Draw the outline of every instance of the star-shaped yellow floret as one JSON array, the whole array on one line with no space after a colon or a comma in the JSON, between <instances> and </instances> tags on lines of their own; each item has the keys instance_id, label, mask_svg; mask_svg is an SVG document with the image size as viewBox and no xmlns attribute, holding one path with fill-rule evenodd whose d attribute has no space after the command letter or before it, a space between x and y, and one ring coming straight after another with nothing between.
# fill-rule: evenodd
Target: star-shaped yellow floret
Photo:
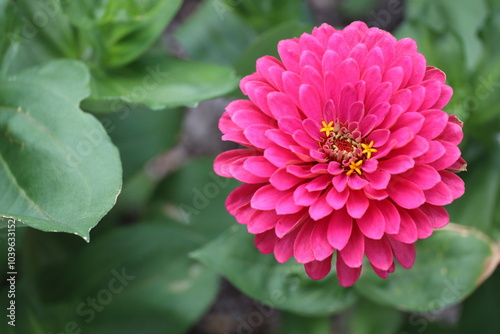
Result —
<instances>
[{"instance_id":1,"label":"star-shaped yellow floret","mask_svg":"<svg viewBox=\"0 0 500 334\"><path fill-rule=\"evenodd\" d=\"M361 143L361 145L363 149L362 153L365 154L366 154L367 159L370 159L372 154L378 151L377 149L373 148L374 141L372 141L367 145L368 144Z\"/></svg>"},{"instance_id":2,"label":"star-shaped yellow floret","mask_svg":"<svg viewBox=\"0 0 500 334\"><path fill-rule=\"evenodd\" d=\"M350 175L354 172L355 172L359 175L363 174L362 173L361 170L361 166L363 162L363 160L359 160L356 162L355 163L352 159L350 162L349 168L351 169L348 171L347 171L346 175Z\"/></svg>"},{"instance_id":3,"label":"star-shaped yellow floret","mask_svg":"<svg viewBox=\"0 0 500 334\"><path fill-rule=\"evenodd\" d=\"M327 137L330 135L330 131L331 133L334 129L333 124L335 123L332 121L331 120L328 124L324 121L322 121L322 126L324 127L320 129L320 132L325 132Z\"/></svg>"}]
</instances>

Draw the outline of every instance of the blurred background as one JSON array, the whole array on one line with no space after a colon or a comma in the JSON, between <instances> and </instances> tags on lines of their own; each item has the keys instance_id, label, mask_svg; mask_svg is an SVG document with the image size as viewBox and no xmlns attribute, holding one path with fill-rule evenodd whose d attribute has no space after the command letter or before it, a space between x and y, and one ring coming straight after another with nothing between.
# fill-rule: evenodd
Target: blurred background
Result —
<instances>
[{"instance_id":1,"label":"blurred background","mask_svg":"<svg viewBox=\"0 0 500 334\"><path fill-rule=\"evenodd\" d=\"M41 1L18 1L16 12L3 14L4 23L11 19L23 23L26 32L37 30L36 36L19 45L19 52L9 69L10 74L60 58L78 59L87 64L91 74L91 95L80 106L99 120L119 150L123 171L123 188L115 206L90 233L90 244L78 236L64 233L49 233L30 228L17 229L17 323L15 329L1 320L1 333L182 334L310 334L497 333L500 326L500 273L498 269L500 230L500 3L495 0L288 0L82 1L85 5L72 7L66 2ZM264 55L277 55L276 46L280 40L299 36L324 22L340 28L357 19L393 33L397 38L412 37L430 65L443 69L455 95L445 110L464 121L465 138L461 146L469 171L461 174L467 185L466 195L449 207L453 222L459 224L458 232L468 238L457 246L458 252L438 248L445 237L421 245L422 266L399 277L412 284L387 286L380 282L372 291L369 279L359 281L354 288L340 289L333 274L324 280L313 283L296 263L276 264L272 258L249 249L252 239L230 238L239 231L224 206L225 198L239 183L216 176L212 169L214 156L235 146L221 141L217 123L227 103L243 96L236 87L240 78L255 71L255 60ZM112 35L114 25L124 24L133 7L138 29L113 43L95 34ZM81 38L76 42L64 40L63 25L69 23ZM1 273L1 309L6 310L7 276ZM426 277L428 271L451 270L437 284L434 277ZM184 60L164 70L162 57ZM457 268L475 273L463 282ZM156 86L150 92L144 83L148 75ZM5 235L1 235L0 252L6 253ZM431 262L443 252L446 264ZM102 5L114 15L98 16ZM47 13L47 25L38 19L40 11ZM0 266L5 268L7 256L1 253ZM415 292L405 296L405 289Z\"/></svg>"}]
</instances>

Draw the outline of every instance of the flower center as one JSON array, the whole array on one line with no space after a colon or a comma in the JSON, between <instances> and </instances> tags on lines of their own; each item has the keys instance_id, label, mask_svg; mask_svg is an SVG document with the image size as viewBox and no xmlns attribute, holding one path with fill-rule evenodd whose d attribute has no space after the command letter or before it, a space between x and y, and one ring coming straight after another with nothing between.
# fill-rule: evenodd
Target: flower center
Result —
<instances>
[{"instance_id":1,"label":"flower center","mask_svg":"<svg viewBox=\"0 0 500 334\"><path fill-rule=\"evenodd\" d=\"M354 172L361 176L362 172L362 165L364 160L370 159L373 153L377 152L377 149L373 148L374 142L372 141L367 144L365 139L361 137L361 133L357 130L351 131L346 127L337 122L337 123L332 122L327 123L323 121L320 132L325 132L326 138L324 138L320 144L320 150L325 153L329 161L337 161L343 166L348 176Z\"/></svg>"}]
</instances>

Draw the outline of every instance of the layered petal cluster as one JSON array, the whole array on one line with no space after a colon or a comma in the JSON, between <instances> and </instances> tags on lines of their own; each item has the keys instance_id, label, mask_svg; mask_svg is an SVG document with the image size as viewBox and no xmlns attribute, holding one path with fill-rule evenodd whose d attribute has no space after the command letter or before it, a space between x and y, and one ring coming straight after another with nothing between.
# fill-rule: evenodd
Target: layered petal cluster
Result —
<instances>
[{"instance_id":1,"label":"layered petal cluster","mask_svg":"<svg viewBox=\"0 0 500 334\"><path fill-rule=\"evenodd\" d=\"M239 87L250 100L236 100L229 104L219 123L224 139L238 143L245 148L224 152L215 159L214 168L217 174L244 182L228 196L226 203L227 210L255 236L255 245L263 254L273 253L278 262L285 262L293 256L313 279L321 279L331 271L332 257L336 257L336 270L341 286L351 286L358 279L365 256L373 269L380 277L386 278L395 269L394 260L407 269L414 264L416 240L430 237L434 229L444 227L450 219L443 206L464 194L464 183L455 173L466 168L458 146L463 136L461 121L441 110L452 97L452 89L445 84L445 74L437 68L427 66L425 57L417 51L416 43L410 39L397 40L389 33L377 28L368 28L363 22L354 22L340 31L326 24L299 38L281 41L278 46L280 60L266 55L257 61L256 72L242 79Z\"/></svg>"}]
</instances>

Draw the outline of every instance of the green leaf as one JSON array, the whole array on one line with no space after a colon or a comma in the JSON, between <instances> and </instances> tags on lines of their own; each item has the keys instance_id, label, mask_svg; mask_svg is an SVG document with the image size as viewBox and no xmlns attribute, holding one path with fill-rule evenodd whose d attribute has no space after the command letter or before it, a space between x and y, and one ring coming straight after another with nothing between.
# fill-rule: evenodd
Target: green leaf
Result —
<instances>
[{"instance_id":1,"label":"green leaf","mask_svg":"<svg viewBox=\"0 0 500 334\"><path fill-rule=\"evenodd\" d=\"M281 312L281 318L279 334L327 334L331 333L331 328L332 326L330 317L311 317L299 316L299 315L286 312Z\"/></svg>"},{"instance_id":2,"label":"green leaf","mask_svg":"<svg viewBox=\"0 0 500 334\"><path fill-rule=\"evenodd\" d=\"M168 217L186 225L186 227L204 237L207 241L216 237L226 230L230 225L235 223L234 217L227 212L224 206L225 201L230 192L240 184L237 180L219 177L213 170L213 157L206 157L191 161L167 177L164 181L160 183L153 197L153 204L162 217Z\"/></svg>"},{"instance_id":3,"label":"green leaf","mask_svg":"<svg viewBox=\"0 0 500 334\"><path fill-rule=\"evenodd\" d=\"M283 264L278 263L272 255L262 255L253 244L253 235L247 233L244 226L235 226L225 234L193 253L193 257L227 278L230 282L247 295L268 305L284 310L308 316L326 316L343 310L355 303L356 297L353 290L342 288L337 282L337 277L333 273L323 280L315 281L309 278L305 272L302 265L291 260Z\"/></svg>"},{"instance_id":4,"label":"green leaf","mask_svg":"<svg viewBox=\"0 0 500 334\"><path fill-rule=\"evenodd\" d=\"M215 274L198 263L188 258L187 253L200 246L200 242L189 230L176 228L164 220L162 225L143 222L134 226L115 229L109 233L96 237L93 242L72 255L66 262L46 267L31 279L35 282L27 287L32 291L29 295L17 298L21 314L31 314L30 319L26 315L21 318L24 326L35 324L43 329L42 333L64 333L66 324L72 323L84 333L107 334L137 333L160 334L181 334L186 332L207 309L215 298L218 286L218 279ZM23 333L35 333L29 328ZM34 301L38 305L31 305Z\"/></svg>"},{"instance_id":5,"label":"green leaf","mask_svg":"<svg viewBox=\"0 0 500 334\"><path fill-rule=\"evenodd\" d=\"M229 65L234 63L242 52L256 36L255 31L251 28L239 17L234 13L234 9L223 1L219 0L209 0L201 3L194 14L177 28L174 34L179 43L191 59L211 62L223 65Z\"/></svg>"},{"instance_id":6,"label":"green leaf","mask_svg":"<svg viewBox=\"0 0 500 334\"><path fill-rule=\"evenodd\" d=\"M394 307L400 310L418 312L427 312L444 308L457 303L462 300L478 287L485 278L489 276L498 263L498 249L485 235L474 229L458 225L451 224L445 229L436 231L432 236L417 243L417 257L413 268L406 270L400 267L386 280L381 279L373 271L366 271L355 285L355 289L366 298L374 302Z\"/></svg>"},{"instance_id":7,"label":"green leaf","mask_svg":"<svg viewBox=\"0 0 500 334\"><path fill-rule=\"evenodd\" d=\"M97 70L92 73L91 85L92 95L84 101L83 108L95 112L119 111L133 107L144 106L157 110L182 106L192 106L201 101L220 96L233 90L238 82L233 71L229 68L215 65L187 61L164 56L149 56L143 58L127 67L106 72Z\"/></svg>"},{"instance_id":8,"label":"green leaf","mask_svg":"<svg viewBox=\"0 0 500 334\"><path fill-rule=\"evenodd\" d=\"M373 333L382 334L393 334L398 333L398 329L402 324L403 318L401 312L391 307L388 307L377 304L365 299L360 299L352 313L348 318L349 324L349 333L354 334L369 334Z\"/></svg>"},{"instance_id":9,"label":"green leaf","mask_svg":"<svg viewBox=\"0 0 500 334\"><path fill-rule=\"evenodd\" d=\"M261 35L250 44L242 55L240 56L235 64L235 67L239 75L247 75L255 72L255 64L257 59L263 56L268 55L278 57L277 46L280 40L298 37L303 33L311 30L311 26L298 22L287 22L272 28Z\"/></svg>"},{"instance_id":10,"label":"green leaf","mask_svg":"<svg viewBox=\"0 0 500 334\"><path fill-rule=\"evenodd\" d=\"M0 85L0 188L5 190L2 196L0 208L0 217L15 217L30 226L45 231L54 231L74 233L88 240L89 232L112 207L121 188L121 166L117 149L112 144L102 125L91 115L82 112L78 107L79 102L89 94L88 84L89 75L85 66L77 61L62 60L52 62L42 67L31 69L3 80Z\"/></svg>"}]
</instances>

